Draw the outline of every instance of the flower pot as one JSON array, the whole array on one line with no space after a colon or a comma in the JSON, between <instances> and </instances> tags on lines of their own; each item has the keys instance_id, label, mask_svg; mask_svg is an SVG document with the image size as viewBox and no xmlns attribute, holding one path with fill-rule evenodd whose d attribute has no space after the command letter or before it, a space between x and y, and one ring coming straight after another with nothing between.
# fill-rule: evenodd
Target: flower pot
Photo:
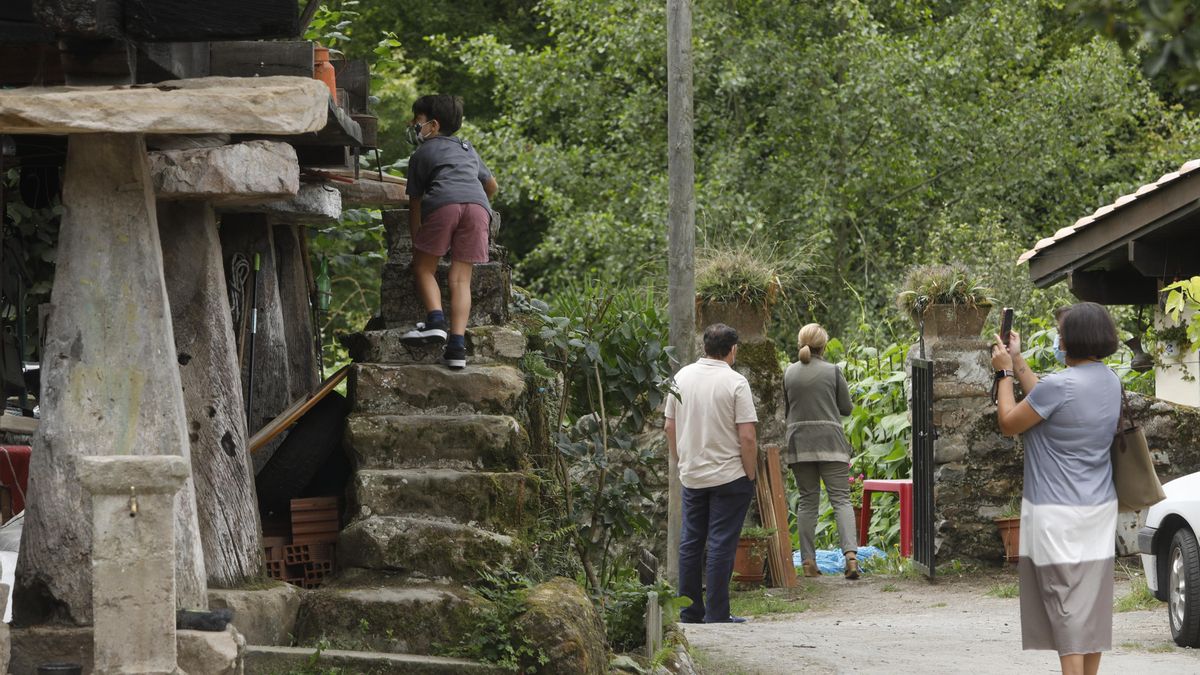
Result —
<instances>
[{"instance_id":1,"label":"flower pot","mask_svg":"<svg viewBox=\"0 0 1200 675\"><path fill-rule=\"evenodd\" d=\"M336 102L337 98L336 72L334 67L330 61L329 49L318 45L314 45L314 54L313 78L324 82L330 91L331 95Z\"/></svg>"},{"instance_id":2,"label":"flower pot","mask_svg":"<svg viewBox=\"0 0 1200 675\"><path fill-rule=\"evenodd\" d=\"M928 342L943 338L979 338L984 324L992 305L982 304L972 306L951 304L935 304L925 310L925 337Z\"/></svg>"},{"instance_id":3,"label":"flower pot","mask_svg":"<svg viewBox=\"0 0 1200 675\"><path fill-rule=\"evenodd\" d=\"M740 583L757 585L762 583L765 578L766 551L767 543L765 539L741 537L739 541L735 556L733 581Z\"/></svg>"},{"instance_id":4,"label":"flower pot","mask_svg":"<svg viewBox=\"0 0 1200 675\"><path fill-rule=\"evenodd\" d=\"M1019 561L1019 539L1020 517L1016 517L998 518L994 519L1000 534L1004 547L1006 562L1015 563Z\"/></svg>"},{"instance_id":5,"label":"flower pot","mask_svg":"<svg viewBox=\"0 0 1200 675\"><path fill-rule=\"evenodd\" d=\"M700 333L709 325L723 323L735 329L742 340L751 337L765 335L765 328L769 312L766 307L743 303L730 303L718 301L706 301L697 297L696 304L697 328Z\"/></svg>"}]
</instances>

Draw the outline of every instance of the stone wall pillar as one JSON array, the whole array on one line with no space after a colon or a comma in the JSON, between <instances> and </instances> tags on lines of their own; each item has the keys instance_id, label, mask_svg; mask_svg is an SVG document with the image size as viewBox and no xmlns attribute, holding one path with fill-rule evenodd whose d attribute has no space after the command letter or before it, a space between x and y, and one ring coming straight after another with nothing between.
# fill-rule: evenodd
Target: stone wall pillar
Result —
<instances>
[{"instance_id":1,"label":"stone wall pillar","mask_svg":"<svg viewBox=\"0 0 1200 675\"><path fill-rule=\"evenodd\" d=\"M190 475L190 463L182 456L84 456L79 459L79 474L84 488L92 494L92 597L94 624L94 671L99 674L135 673L139 674L176 673L174 510L175 497Z\"/></svg>"},{"instance_id":2,"label":"stone wall pillar","mask_svg":"<svg viewBox=\"0 0 1200 675\"><path fill-rule=\"evenodd\" d=\"M926 357L934 360L934 390L933 419L938 435L935 445L935 499L936 557L942 561L958 558L999 559L1003 557L1003 545L993 520L1013 497L1020 499L1023 473L1023 451L1016 439L1001 435L990 398L992 375L988 342L977 337L977 329L968 337L940 335L927 340ZM918 349L915 345L908 356L915 357Z\"/></svg>"}]
</instances>

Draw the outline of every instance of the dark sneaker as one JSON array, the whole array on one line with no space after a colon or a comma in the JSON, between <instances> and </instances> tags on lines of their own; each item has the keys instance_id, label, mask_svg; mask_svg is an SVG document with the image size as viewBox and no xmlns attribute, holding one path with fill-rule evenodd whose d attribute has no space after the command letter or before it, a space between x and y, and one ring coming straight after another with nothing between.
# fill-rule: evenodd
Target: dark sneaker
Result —
<instances>
[{"instance_id":1,"label":"dark sneaker","mask_svg":"<svg viewBox=\"0 0 1200 675\"><path fill-rule=\"evenodd\" d=\"M442 360L445 365L452 369L462 369L466 367L466 351L465 346L453 345L447 345L444 350Z\"/></svg>"},{"instance_id":2,"label":"dark sneaker","mask_svg":"<svg viewBox=\"0 0 1200 675\"><path fill-rule=\"evenodd\" d=\"M746 618L733 615L730 615L727 619L723 620L709 620L705 623L733 623L738 624L747 622Z\"/></svg>"},{"instance_id":3,"label":"dark sneaker","mask_svg":"<svg viewBox=\"0 0 1200 675\"><path fill-rule=\"evenodd\" d=\"M416 323L416 327L402 335L400 339L402 342L410 344L427 344L444 343L447 338L447 324L444 321L428 324L421 322Z\"/></svg>"}]
</instances>

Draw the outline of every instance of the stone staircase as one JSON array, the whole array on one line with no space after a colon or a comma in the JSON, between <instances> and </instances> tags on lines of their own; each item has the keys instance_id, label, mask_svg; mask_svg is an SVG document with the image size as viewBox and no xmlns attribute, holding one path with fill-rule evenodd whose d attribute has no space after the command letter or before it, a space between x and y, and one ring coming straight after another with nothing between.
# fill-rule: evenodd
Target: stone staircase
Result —
<instances>
[{"instance_id":1,"label":"stone staircase","mask_svg":"<svg viewBox=\"0 0 1200 675\"><path fill-rule=\"evenodd\" d=\"M511 327L491 323L506 317L509 291L507 266L496 262L498 272L477 288L477 307L492 308L474 319L467 338L468 367L453 371L440 364L441 347L408 347L398 340L407 325L360 333L345 340L355 362L347 382L351 409L344 441L356 468L347 491L347 522L338 540L336 578L303 599L294 634L298 644L313 645L324 639L332 648L360 652L365 672L473 672L490 669L467 661L432 657L457 643L470 628L472 612L481 601L468 590L485 571L502 567L521 569L530 555L523 536L536 518L539 489L534 475L526 471L528 448L525 377L519 367L525 352L525 336ZM405 246L392 245L390 265L404 263ZM430 656L420 670L413 659Z\"/></svg>"}]
</instances>

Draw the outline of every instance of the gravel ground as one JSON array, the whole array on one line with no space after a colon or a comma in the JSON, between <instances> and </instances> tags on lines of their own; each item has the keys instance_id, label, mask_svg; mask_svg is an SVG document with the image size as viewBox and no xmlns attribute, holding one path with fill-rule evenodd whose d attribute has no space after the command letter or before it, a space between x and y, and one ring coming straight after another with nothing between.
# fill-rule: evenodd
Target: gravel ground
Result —
<instances>
[{"instance_id":1,"label":"gravel ground","mask_svg":"<svg viewBox=\"0 0 1200 675\"><path fill-rule=\"evenodd\" d=\"M1056 653L1049 651L1021 651L1018 598L995 597L995 589L1016 584L1015 570L995 570L941 578L933 585L922 579L868 576L854 583L830 576L808 581L817 585L810 610L800 613L757 616L740 625L684 625L684 631L706 675L750 675L788 673L918 673L925 675L948 673L1059 673ZM1171 640L1164 604L1152 610L1114 613L1113 651L1103 654L1100 673L1200 673L1200 650L1177 648ZM1130 582L1118 575L1116 593L1118 599L1128 592Z\"/></svg>"}]
</instances>

